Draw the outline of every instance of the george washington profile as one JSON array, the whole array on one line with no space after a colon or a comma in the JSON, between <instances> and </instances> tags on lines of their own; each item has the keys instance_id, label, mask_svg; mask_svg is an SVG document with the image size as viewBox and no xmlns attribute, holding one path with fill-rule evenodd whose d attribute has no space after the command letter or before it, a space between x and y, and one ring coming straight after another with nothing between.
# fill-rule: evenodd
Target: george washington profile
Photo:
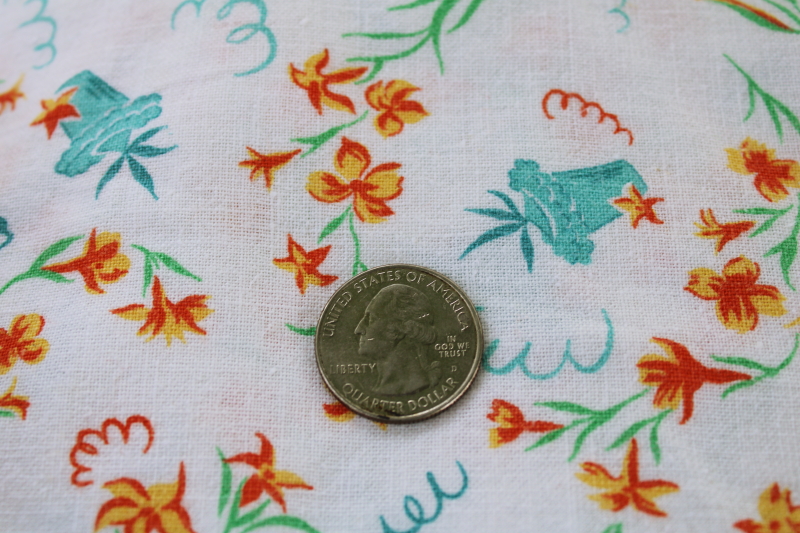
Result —
<instances>
[{"instance_id":1,"label":"george washington profile","mask_svg":"<svg viewBox=\"0 0 800 533\"><path fill-rule=\"evenodd\" d=\"M428 346L434 343L437 336L430 305L425 295L417 289L401 284L394 284L381 289L371 300L354 332L359 338L358 354L378 362L378 380L373 388L377 393L390 396L411 394L437 384L441 376L439 361L429 362Z\"/></svg>"}]
</instances>

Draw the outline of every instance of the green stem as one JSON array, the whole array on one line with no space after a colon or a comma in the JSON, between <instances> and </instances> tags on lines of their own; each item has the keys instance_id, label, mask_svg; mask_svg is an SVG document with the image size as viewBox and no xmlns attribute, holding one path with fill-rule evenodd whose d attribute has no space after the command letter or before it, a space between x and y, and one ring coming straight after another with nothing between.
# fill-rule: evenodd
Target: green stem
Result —
<instances>
[{"instance_id":1,"label":"green stem","mask_svg":"<svg viewBox=\"0 0 800 533\"><path fill-rule=\"evenodd\" d=\"M348 217L349 229L353 240L355 253L352 274L354 276L368 269L366 265L361 260L361 253L360 242L355 229L355 223L354 221L355 215L353 210L351 210Z\"/></svg>"},{"instance_id":2,"label":"green stem","mask_svg":"<svg viewBox=\"0 0 800 533\"><path fill-rule=\"evenodd\" d=\"M749 369L760 370L762 374L748 380L741 381L727 388L722 394L722 398L726 398L729 394L742 389L750 387L767 378L774 378L792 362L800 346L800 333L795 336L794 345L791 352L781 363L774 367L770 367L749 359L734 357L725 357L711 356L713 360L727 364L742 366Z\"/></svg>"},{"instance_id":3,"label":"green stem","mask_svg":"<svg viewBox=\"0 0 800 533\"><path fill-rule=\"evenodd\" d=\"M34 276L30 276L30 271L17 275L0 288L0 295L2 295L9 287L18 282L29 278Z\"/></svg>"}]
</instances>

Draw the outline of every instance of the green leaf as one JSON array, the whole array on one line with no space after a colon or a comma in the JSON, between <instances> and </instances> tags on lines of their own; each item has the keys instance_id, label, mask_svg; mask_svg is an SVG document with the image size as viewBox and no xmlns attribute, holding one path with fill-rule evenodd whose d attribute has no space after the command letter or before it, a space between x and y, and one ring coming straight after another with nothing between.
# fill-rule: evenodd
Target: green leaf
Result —
<instances>
[{"instance_id":1,"label":"green leaf","mask_svg":"<svg viewBox=\"0 0 800 533\"><path fill-rule=\"evenodd\" d=\"M280 526L287 527L310 533L318 533L320 532L298 517L284 515L276 515L257 522L242 530L241 533L248 533L257 529L272 526Z\"/></svg>"},{"instance_id":2,"label":"green leaf","mask_svg":"<svg viewBox=\"0 0 800 533\"><path fill-rule=\"evenodd\" d=\"M598 412L575 403L567 402L538 402L533 405L548 407L555 410L584 415L593 415L598 414Z\"/></svg>"},{"instance_id":3,"label":"green leaf","mask_svg":"<svg viewBox=\"0 0 800 533\"><path fill-rule=\"evenodd\" d=\"M656 464L660 464L661 458L661 449L658 438L658 431L662 422L667 415L673 411L671 410L662 413L651 429L649 441L652 453Z\"/></svg>"},{"instance_id":4,"label":"green leaf","mask_svg":"<svg viewBox=\"0 0 800 533\"><path fill-rule=\"evenodd\" d=\"M268 499L256 508L248 512L237 519L234 524L234 527L241 527L258 518L271 502L272 501Z\"/></svg>"},{"instance_id":5,"label":"green leaf","mask_svg":"<svg viewBox=\"0 0 800 533\"><path fill-rule=\"evenodd\" d=\"M222 472L220 494L218 506L218 516L221 516L229 500L232 483L232 470L229 464L225 461L225 457L219 448L216 448L221 461L222 468Z\"/></svg>"},{"instance_id":6,"label":"green leaf","mask_svg":"<svg viewBox=\"0 0 800 533\"><path fill-rule=\"evenodd\" d=\"M352 121L329 129L319 135L308 137L294 138L290 141L310 145L313 147L299 156L302 158L314 152L327 142L336 136L339 132L360 122L366 118L369 112L370 111L366 111L359 117Z\"/></svg>"},{"instance_id":7,"label":"green leaf","mask_svg":"<svg viewBox=\"0 0 800 533\"><path fill-rule=\"evenodd\" d=\"M764 371L767 367L753 360L741 357L722 357L711 355L711 359L721 363L745 367L746 368Z\"/></svg>"},{"instance_id":8,"label":"green leaf","mask_svg":"<svg viewBox=\"0 0 800 533\"><path fill-rule=\"evenodd\" d=\"M496 190L489 190L488 193L492 194L500 199L505 203L509 210L518 215L520 219L524 218L510 197L504 193Z\"/></svg>"},{"instance_id":9,"label":"green leaf","mask_svg":"<svg viewBox=\"0 0 800 533\"><path fill-rule=\"evenodd\" d=\"M416 0L406 4L395 6L388 8L388 11L394 11L407 9L411 9L429 4L434 2L438 0Z\"/></svg>"},{"instance_id":10,"label":"green leaf","mask_svg":"<svg viewBox=\"0 0 800 533\"><path fill-rule=\"evenodd\" d=\"M761 376L748 380L741 381L731 386L724 390L722 394L722 398L726 397L731 393L744 388L750 387L762 380L766 376Z\"/></svg>"},{"instance_id":11,"label":"green leaf","mask_svg":"<svg viewBox=\"0 0 800 533\"><path fill-rule=\"evenodd\" d=\"M98 199L100 193L107 183L111 181L119 172L125 160L125 156L123 155L109 167L101 179L98 183L96 190L95 198Z\"/></svg>"},{"instance_id":12,"label":"green leaf","mask_svg":"<svg viewBox=\"0 0 800 533\"><path fill-rule=\"evenodd\" d=\"M560 438L563 434L574 426L570 425L547 433L536 441L534 444L525 449L525 451L529 451L539 447L550 443Z\"/></svg>"},{"instance_id":13,"label":"green leaf","mask_svg":"<svg viewBox=\"0 0 800 533\"><path fill-rule=\"evenodd\" d=\"M603 533L623 533L623 525L622 523L618 523L610 526L603 531Z\"/></svg>"},{"instance_id":14,"label":"green leaf","mask_svg":"<svg viewBox=\"0 0 800 533\"><path fill-rule=\"evenodd\" d=\"M789 271L796 257L797 253L798 243L797 245L796 235L792 234L783 241L769 250L765 255L765 258L775 254L780 254L780 265L784 280L789 287L793 290L796 290L792 284L789 277Z\"/></svg>"},{"instance_id":15,"label":"green leaf","mask_svg":"<svg viewBox=\"0 0 800 533\"><path fill-rule=\"evenodd\" d=\"M335 218L324 227L318 239L318 243L321 243L324 239L338 228L346 219L351 209L349 206L343 213Z\"/></svg>"},{"instance_id":16,"label":"green leaf","mask_svg":"<svg viewBox=\"0 0 800 533\"><path fill-rule=\"evenodd\" d=\"M486 232L479 237L472 243L466 249L459 258L460 261L462 259L468 254L475 249L480 246L498 238L509 235L521 229L525 225L524 221L523 223L514 223L496 227Z\"/></svg>"},{"instance_id":17,"label":"green leaf","mask_svg":"<svg viewBox=\"0 0 800 533\"><path fill-rule=\"evenodd\" d=\"M647 419L641 420L633 424L620 435L606 450L612 450L624 444L630 440L642 429L654 421L654 418L649 418Z\"/></svg>"},{"instance_id":18,"label":"green leaf","mask_svg":"<svg viewBox=\"0 0 800 533\"><path fill-rule=\"evenodd\" d=\"M572 453L568 459L568 461L572 461L576 457L580 451L586 439L590 434L606 422L608 420L601 419L593 421L587 425L584 429L578 436L575 441Z\"/></svg>"},{"instance_id":19,"label":"green leaf","mask_svg":"<svg viewBox=\"0 0 800 533\"><path fill-rule=\"evenodd\" d=\"M148 140L158 133L158 132L167 127L163 126L161 127L153 128L147 131L140 135L131 143L131 147L135 147Z\"/></svg>"},{"instance_id":20,"label":"green leaf","mask_svg":"<svg viewBox=\"0 0 800 533\"><path fill-rule=\"evenodd\" d=\"M783 213L771 217L767 220L753 232L748 236L751 238L756 236L770 229L778 219L779 220L782 215L783 217Z\"/></svg>"},{"instance_id":21,"label":"green leaf","mask_svg":"<svg viewBox=\"0 0 800 533\"><path fill-rule=\"evenodd\" d=\"M132 146L129 151L132 154L147 158L150 158L165 154L177 148L177 145L172 145L174 146L164 148L147 145L139 145L137 146Z\"/></svg>"},{"instance_id":22,"label":"green leaf","mask_svg":"<svg viewBox=\"0 0 800 533\"><path fill-rule=\"evenodd\" d=\"M149 288L152 281L153 275L153 268L154 264L149 255L145 255L144 271L144 275L143 290L142 295L146 296L148 288Z\"/></svg>"},{"instance_id":23,"label":"green leaf","mask_svg":"<svg viewBox=\"0 0 800 533\"><path fill-rule=\"evenodd\" d=\"M532 271L534 260L534 249L533 244L528 233L527 226L522 229L520 236L520 244L522 253L527 265L528 270L529 274Z\"/></svg>"},{"instance_id":24,"label":"green leaf","mask_svg":"<svg viewBox=\"0 0 800 533\"><path fill-rule=\"evenodd\" d=\"M491 208L493 209L485 209L469 208L464 210L466 211L493 218L499 220L503 220L521 222L525 220L519 213L515 213L499 209Z\"/></svg>"},{"instance_id":25,"label":"green leaf","mask_svg":"<svg viewBox=\"0 0 800 533\"><path fill-rule=\"evenodd\" d=\"M316 327L302 328L294 326L286 322L285 326L291 331L298 334L305 336L314 336L316 333Z\"/></svg>"},{"instance_id":26,"label":"green leaf","mask_svg":"<svg viewBox=\"0 0 800 533\"><path fill-rule=\"evenodd\" d=\"M421 35L427 32L427 28L416 32L405 33L397 32L363 33L365 32L352 32L343 34L342 37L362 37L379 40L399 39L413 37Z\"/></svg>"},{"instance_id":27,"label":"green leaf","mask_svg":"<svg viewBox=\"0 0 800 533\"><path fill-rule=\"evenodd\" d=\"M150 192L154 199L158 200L158 198L154 190L154 185L152 177L144 167L129 154L127 157L127 161L135 180L147 190Z\"/></svg>"},{"instance_id":28,"label":"green leaf","mask_svg":"<svg viewBox=\"0 0 800 533\"><path fill-rule=\"evenodd\" d=\"M169 269L179 274L184 276L189 277L199 282L203 281L201 278L193 274L181 265L173 258L163 253L153 253L153 256L156 258Z\"/></svg>"},{"instance_id":29,"label":"green leaf","mask_svg":"<svg viewBox=\"0 0 800 533\"><path fill-rule=\"evenodd\" d=\"M790 206L785 209L778 209L758 207L754 208L734 209L733 212L743 214L766 215L771 215L784 214L790 210L794 206Z\"/></svg>"},{"instance_id":30,"label":"green leaf","mask_svg":"<svg viewBox=\"0 0 800 533\"><path fill-rule=\"evenodd\" d=\"M462 16L456 24L447 32L448 34L452 33L456 31L467 23L477 10L478 8L484 0L472 0Z\"/></svg>"},{"instance_id":31,"label":"green leaf","mask_svg":"<svg viewBox=\"0 0 800 533\"><path fill-rule=\"evenodd\" d=\"M0 410L0 417L8 417L13 418L16 416L14 412L5 410Z\"/></svg>"},{"instance_id":32,"label":"green leaf","mask_svg":"<svg viewBox=\"0 0 800 533\"><path fill-rule=\"evenodd\" d=\"M36 271L31 271L29 278L39 278L46 279L58 283L70 283L74 281L58 273L50 271L44 270L40 270Z\"/></svg>"},{"instance_id":33,"label":"green leaf","mask_svg":"<svg viewBox=\"0 0 800 533\"><path fill-rule=\"evenodd\" d=\"M81 235L59 240L55 243L47 248L36 258L29 271L37 270L44 266L50 259L63 252L74 242L85 237Z\"/></svg>"}]
</instances>

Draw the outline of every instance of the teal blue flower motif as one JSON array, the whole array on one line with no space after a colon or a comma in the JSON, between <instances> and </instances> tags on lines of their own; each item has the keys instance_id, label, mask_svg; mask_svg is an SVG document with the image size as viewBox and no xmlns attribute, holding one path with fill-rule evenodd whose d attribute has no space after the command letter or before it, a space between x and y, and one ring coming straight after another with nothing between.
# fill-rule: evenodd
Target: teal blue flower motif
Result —
<instances>
[{"instance_id":1,"label":"teal blue flower motif","mask_svg":"<svg viewBox=\"0 0 800 533\"><path fill-rule=\"evenodd\" d=\"M165 126L150 129L140 134L131 142L132 131L143 127L152 120L160 116L162 110L160 106L161 96L154 93L131 100L91 72L87 70L71 78L59 88L59 92L69 87L79 87L70 102L79 112L81 120L63 121L60 125L71 140L71 145L62 155L55 167L57 173L70 177L82 174L103 160L108 153L118 153L119 157L111 164L98 184L96 191L96 199L108 182L118 174L126 162L135 181L141 185L157 200L153 178L137 158L150 158L162 155L174 149L177 145L164 148L143 144L161 131Z\"/></svg>"},{"instance_id":2,"label":"teal blue flower motif","mask_svg":"<svg viewBox=\"0 0 800 533\"><path fill-rule=\"evenodd\" d=\"M528 223L536 227L543 242L551 246L554 253L572 264L589 264L595 244L589 239L589 235L620 217L622 213L611 204L610 200L622 196L626 184L632 184L644 194L648 188L641 176L629 162L621 160L593 167L553 173L542 172L538 163L531 160L517 159L513 169L509 170L510 188L523 196L523 209L519 209L507 194L494 190L487 191L503 201L508 210L494 208L465 210L506 222L482 234L461 255L460 260L476 248L494 240L520 231L520 247L530 273L533 267L534 247L528 231Z\"/></svg>"}]
</instances>

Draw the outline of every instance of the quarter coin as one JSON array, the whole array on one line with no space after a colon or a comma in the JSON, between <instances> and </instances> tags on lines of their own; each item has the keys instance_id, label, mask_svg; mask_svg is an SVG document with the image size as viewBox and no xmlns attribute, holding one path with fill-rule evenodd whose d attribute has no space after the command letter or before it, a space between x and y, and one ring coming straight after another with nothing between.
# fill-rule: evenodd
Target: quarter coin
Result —
<instances>
[{"instance_id":1,"label":"quarter coin","mask_svg":"<svg viewBox=\"0 0 800 533\"><path fill-rule=\"evenodd\" d=\"M380 422L413 422L436 415L456 402L470 386L480 365L483 348L482 328L475 307L459 288L444 276L430 269L404 264L394 264L371 269L356 276L344 284L329 300L318 323L315 340L317 363L325 383L338 399L356 413Z\"/></svg>"}]
</instances>

